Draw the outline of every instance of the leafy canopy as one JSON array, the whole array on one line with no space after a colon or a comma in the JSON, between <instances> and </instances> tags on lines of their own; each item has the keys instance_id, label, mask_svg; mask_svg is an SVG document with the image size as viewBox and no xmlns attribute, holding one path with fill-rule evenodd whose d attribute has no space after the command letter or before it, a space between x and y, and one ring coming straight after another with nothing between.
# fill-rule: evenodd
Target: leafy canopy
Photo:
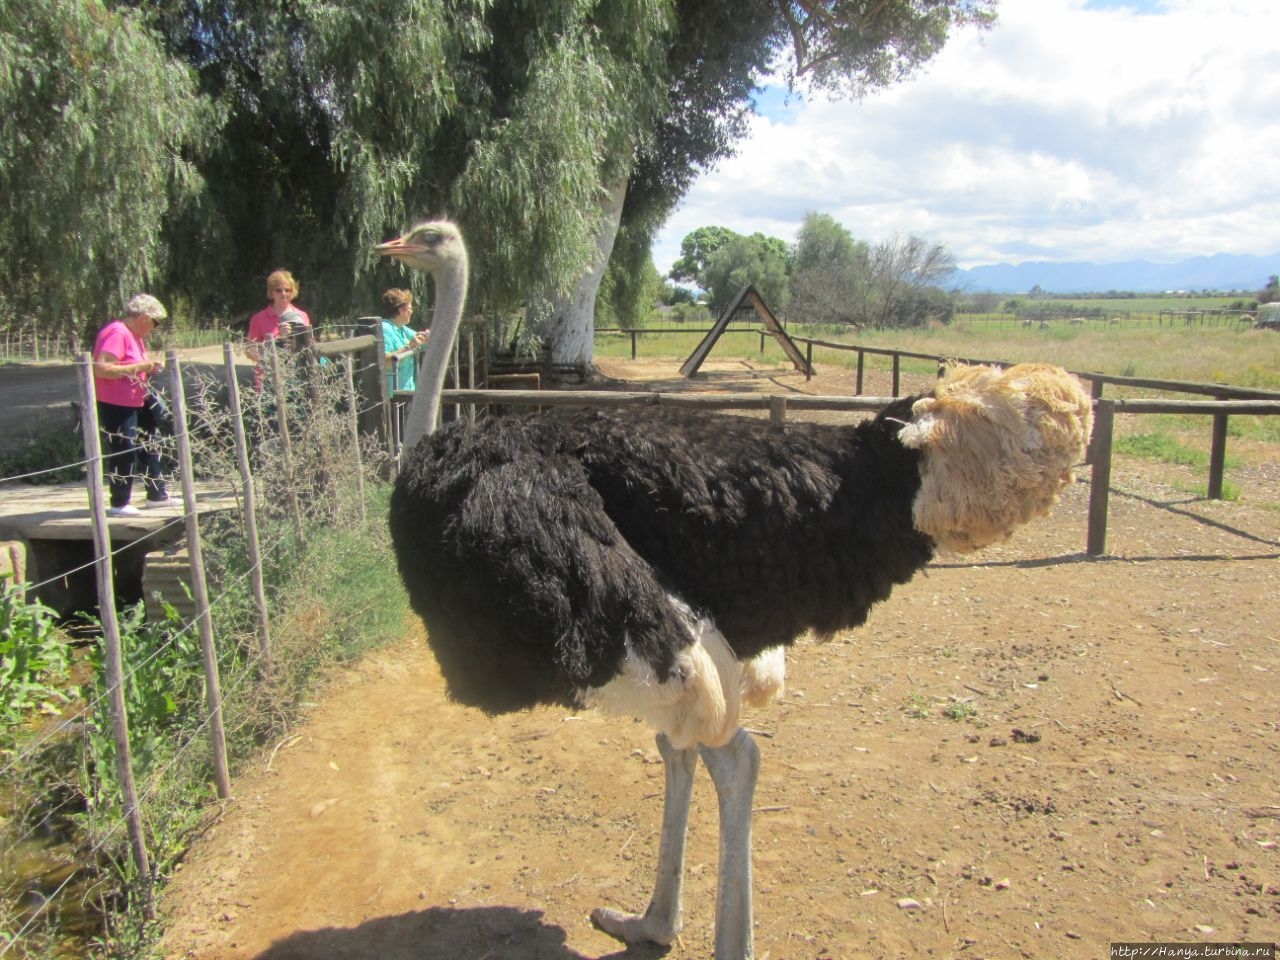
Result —
<instances>
[{"instance_id":1,"label":"leafy canopy","mask_svg":"<svg viewBox=\"0 0 1280 960\"><path fill-rule=\"evenodd\" d=\"M215 117L209 103L199 97L191 70L169 60L137 14L111 9L97 0L44 0L38 3L0 2L0 197L5 198L0 227L0 313L81 327L87 316L101 322L133 293L153 285L168 265L161 231L172 204L192 201L203 190L203 177L189 157L208 140Z\"/></svg>"}]
</instances>

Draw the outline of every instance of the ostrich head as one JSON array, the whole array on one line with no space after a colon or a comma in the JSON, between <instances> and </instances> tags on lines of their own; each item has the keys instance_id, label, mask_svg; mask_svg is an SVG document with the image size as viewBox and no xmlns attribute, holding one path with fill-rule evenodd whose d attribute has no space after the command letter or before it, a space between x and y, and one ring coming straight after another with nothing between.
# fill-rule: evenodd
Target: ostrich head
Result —
<instances>
[{"instance_id":1,"label":"ostrich head","mask_svg":"<svg viewBox=\"0 0 1280 960\"><path fill-rule=\"evenodd\" d=\"M417 225L400 237L374 247L378 255L395 258L410 267L432 274L436 284L435 311L430 338L424 352L418 387L409 410L404 429L402 456L423 436L434 431L448 362L463 312L468 274L467 253L458 226L446 221L432 221Z\"/></svg>"},{"instance_id":2,"label":"ostrich head","mask_svg":"<svg viewBox=\"0 0 1280 960\"><path fill-rule=\"evenodd\" d=\"M898 435L904 444L923 453L922 484L913 506L914 525L941 545L965 553L1007 538L1016 527L1048 512L1072 478L1072 469L1084 456L1092 425L1092 401L1075 377L1059 367L1029 362L1004 369L983 365L953 367L930 395L915 402L912 421Z\"/></svg>"}]
</instances>

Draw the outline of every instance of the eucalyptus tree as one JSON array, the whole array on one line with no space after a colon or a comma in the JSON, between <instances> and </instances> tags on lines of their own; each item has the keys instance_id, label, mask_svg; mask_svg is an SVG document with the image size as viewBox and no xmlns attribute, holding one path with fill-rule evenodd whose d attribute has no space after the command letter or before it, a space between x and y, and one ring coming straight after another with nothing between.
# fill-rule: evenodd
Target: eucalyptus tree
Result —
<instances>
[{"instance_id":1,"label":"eucalyptus tree","mask_svg":"<svg viewBox=\"0 0 1280 960\"><path fill-rule=\"evenodd\" d=\"M126 10L112 10L97 0L5 0L0 3L0 273L0 312L5 320L38 323L45 329L63 329L85 334L139 290L157 289L167 264L161 229L175 204L193 204L200 196L202 180L188 157L211 131L213 117L186 66L174 63L138 16Z\"/></svg>"}]
</instances>

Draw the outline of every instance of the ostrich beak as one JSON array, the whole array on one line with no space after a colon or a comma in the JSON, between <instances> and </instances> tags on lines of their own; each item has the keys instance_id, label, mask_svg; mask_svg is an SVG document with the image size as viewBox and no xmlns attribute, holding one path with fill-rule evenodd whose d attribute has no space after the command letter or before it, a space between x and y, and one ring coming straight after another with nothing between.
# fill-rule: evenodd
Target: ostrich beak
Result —
<instances>
[{"instance_id":1,"label":"ostrich beak","mask_svg":"<svg viewBox=\"0 0 1280 960\"><path fill-rule=\"evenodd\" d=\"M375 246L375 252L380 256L392 257L403 261L410 262L415 260L428 251L428 247L420 243L408 242L401 237Z\"/></svg>"}]
</instances>

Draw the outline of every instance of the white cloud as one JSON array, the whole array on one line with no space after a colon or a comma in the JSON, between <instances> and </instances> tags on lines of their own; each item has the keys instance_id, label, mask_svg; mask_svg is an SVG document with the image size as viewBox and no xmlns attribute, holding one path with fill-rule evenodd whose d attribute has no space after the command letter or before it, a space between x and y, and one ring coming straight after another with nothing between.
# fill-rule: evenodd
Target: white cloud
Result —
<instances>
[{"instance_id":1,"label":"white cloud","mask_svg":"<svg viewBox=\"0 0 1280 960\"><path fill-rule=\"evenodd\" d=\"M699 226L722 225L743 233L763 232L791 242L807 210L829 213L861 240L877 241L910 232L947 245L962 266L1032 259L1114 261L1141 258L1167 262L1204 253L1280 253L1280 38L1270 0L1001 0L999 24L989 33L962 32L917 79L855 103L810 99L756 118L737 155L701 177L657 239L653 258L663 273L678 256L682 237Z\"/></svg>"}]
</instances>

